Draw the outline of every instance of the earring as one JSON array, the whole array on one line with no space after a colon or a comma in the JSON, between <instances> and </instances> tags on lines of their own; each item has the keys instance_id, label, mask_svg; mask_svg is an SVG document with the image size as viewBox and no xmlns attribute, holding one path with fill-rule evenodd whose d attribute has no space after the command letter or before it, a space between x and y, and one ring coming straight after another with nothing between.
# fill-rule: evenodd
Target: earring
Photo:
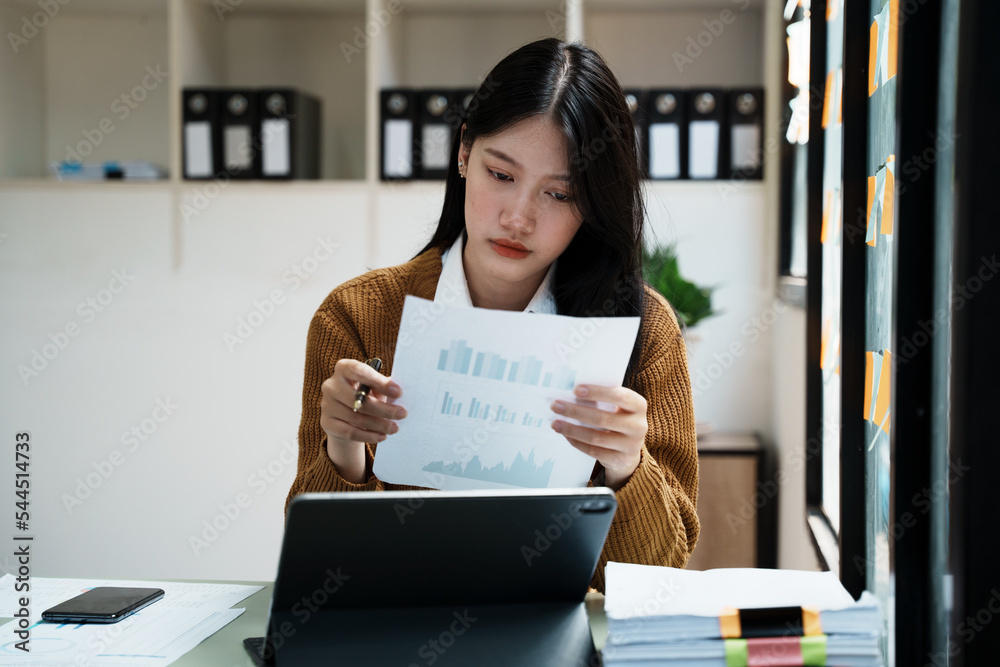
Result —
<instances>
[{"instance_id":1,"label":"earring","mask_svg":"<svg viewBox=\"0 0 1000 667\"><path fill-rule=\"evenodd\" d=\"M462 178L466 177L465 171L463 169L464 165L463 161L459 160L458 163L458 167L459 173Z\"/></svg>"}]
</instances>

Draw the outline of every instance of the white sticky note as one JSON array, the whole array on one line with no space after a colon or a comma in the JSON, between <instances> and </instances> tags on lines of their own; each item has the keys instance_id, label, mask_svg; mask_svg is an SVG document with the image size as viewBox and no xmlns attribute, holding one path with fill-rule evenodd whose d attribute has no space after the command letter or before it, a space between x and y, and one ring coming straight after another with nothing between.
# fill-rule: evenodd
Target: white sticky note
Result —
<instances>
[{"instance_id":1,"label":"white sticky note","mask_svg":"<svg viewBox=\"0 0 1000 667\"><path fill-rule=\"evenodd\" d=\"M411 147L413 139L413 129L412 122L408 120L387 120L384 125L383 132L383 155L385 176L403 178L411 177L413 172L412 164Z\"/></svg>"},{"instance_id":2,"label":"white sticky note","mask_svg":"<svg viewBox=\"0 0 1000 667\"><path fill-rule=\"evenodd\" d=\"M262 123L261 135L262 151L262 173L266 176L288 176L291 172L290 120L286 119L264 119Z\"/></svg>"},{"instance_id":3,"label":"white sticky note","mask_svg":"<svg viewBox=\"0 0 1000 667\"><path fill-rule=\"evenodd\" d=\"M718 177L718 164L720 124L716 121L692 121L689 125L689 165L688 174L690 178L705 178L710 179Z\"/></svg>"},{"instance_id":4,"label":"white sticky note","mask_svg":"<svg viewBox=\"0 0 1000 667\"><path fill-rule=\"evenodd\" d=\"M184 123L184 144L185 176L189 178L196 178L211 177L213 168L211 138L211 126L208 120Z\"/></svg>"},{"instance_id":5,"label":"white sticky note","mask_svg":"<svg viewBox=\"0 0 1000 667\"><path fill-rule=\"evenodd\" d=\"M680 135L679 126L674 123L656 123L649 126L649 150L650 178L680 178Z\"/></svg>"}]
</instances>

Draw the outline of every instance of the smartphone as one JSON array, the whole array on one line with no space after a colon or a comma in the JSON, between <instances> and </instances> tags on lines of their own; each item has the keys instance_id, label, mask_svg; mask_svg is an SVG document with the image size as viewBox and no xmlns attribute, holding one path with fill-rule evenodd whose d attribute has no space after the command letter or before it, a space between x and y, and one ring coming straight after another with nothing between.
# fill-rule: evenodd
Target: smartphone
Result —
<instances>
[{"instance_id":1,"label":"smartphone","mask_svg":"<svg viewBox=\"0 0 1000 667\"><path fill-rule=\"evenodd\" d=\"M44 611L41 616L43 620L53 622L94 623L115 623L163 597L164 593L163 589L120 587L96 587Z\"/></svg>"}]
</instances>

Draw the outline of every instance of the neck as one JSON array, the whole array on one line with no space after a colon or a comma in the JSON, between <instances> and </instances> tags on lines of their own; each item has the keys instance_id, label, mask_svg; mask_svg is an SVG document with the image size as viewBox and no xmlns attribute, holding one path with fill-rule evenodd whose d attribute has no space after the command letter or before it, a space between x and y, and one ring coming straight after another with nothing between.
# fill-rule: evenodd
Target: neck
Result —
<instances>
[{"instance_id":1,"label":"neck","mask_svg":"<svg viewBox=\"0 0 1000 667\"><path fill-rule=\"evenodd\" d=\"M523 311L530 302L544 278L544 272L541 276L535 277L516 285L494 283L487 278L480 279L466 271L466 279L473 306L481 308L514 311Z\"/></svg>"}]
</instances>

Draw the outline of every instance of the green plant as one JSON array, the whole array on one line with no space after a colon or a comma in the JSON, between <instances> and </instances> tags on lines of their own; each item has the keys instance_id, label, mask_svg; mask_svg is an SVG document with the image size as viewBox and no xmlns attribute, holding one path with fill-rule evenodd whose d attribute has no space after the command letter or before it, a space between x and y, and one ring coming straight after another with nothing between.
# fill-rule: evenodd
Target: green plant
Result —
<instances>
[{"instance_id":1,"label":"green plant","mask_svg":"<svg viewBox=\"0 0 1000 667\"><path fill-rule=\"evenodd\" d=\"M686 327L693 327L700 321L718 313L712 309L711 299L714 287L700 287L687 280L680 275L677 258L674 246L657 246L651 249L644 245L643 250L643 274L646 281L669 301Z\"/></svg>"}]
</instances>

